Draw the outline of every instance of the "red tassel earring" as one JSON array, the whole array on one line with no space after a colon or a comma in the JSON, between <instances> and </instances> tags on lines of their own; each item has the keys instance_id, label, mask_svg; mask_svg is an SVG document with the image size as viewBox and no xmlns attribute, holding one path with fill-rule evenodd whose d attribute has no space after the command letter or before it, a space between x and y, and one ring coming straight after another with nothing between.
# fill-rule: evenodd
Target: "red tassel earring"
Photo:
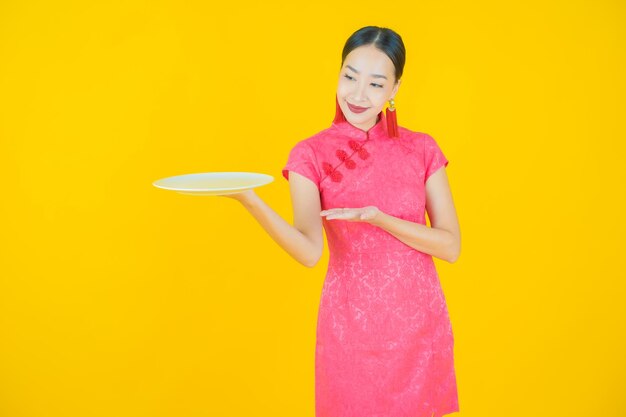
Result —
<instances>
[{"instance_id":1,"label":"red tassel earring","mask_svg":"<svg viewBox=\"0 0 626 417\"><path fill-rule=\"evenodd\" d=\"M387 125L389 137L399 137L398 132L397 123L397 119L396 110L394 106L395 103L393 99L389 99L390 106L386 110Z\"/></svg>"},{"instance_id":2,"label":"red tassel earring","mask_svg":"<svg viewBox=\"0 0 626 417\"><path fill-rule=\"evenodd\" d=\"M336 112L334 120L334 123L338 123L347 121L344 114L339 105L337 95L336 98Z\"/></svg>"}]
</instances>

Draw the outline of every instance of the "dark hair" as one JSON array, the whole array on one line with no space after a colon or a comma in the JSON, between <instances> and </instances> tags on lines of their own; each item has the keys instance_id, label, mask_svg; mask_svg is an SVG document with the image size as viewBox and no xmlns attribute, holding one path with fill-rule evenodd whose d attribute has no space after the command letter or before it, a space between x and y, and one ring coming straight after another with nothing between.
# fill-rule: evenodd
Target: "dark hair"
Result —
<instances>
[{"instance_id":1,"label":"dark hair","mask_svg":"<svg viewBox=\"0 0 626 417\"><path fill-rule=\"evenodd\" d=\"M346 57L353 50L361 46L373 44L377 48L386 54L394 64L396 81L401 78L403 72L406 56L405 48L401 36L391 29L377 26L366 26L356 31L349 37L344 46L342 53L341 67L342 67Z\"/></svg>"}]
</instances>

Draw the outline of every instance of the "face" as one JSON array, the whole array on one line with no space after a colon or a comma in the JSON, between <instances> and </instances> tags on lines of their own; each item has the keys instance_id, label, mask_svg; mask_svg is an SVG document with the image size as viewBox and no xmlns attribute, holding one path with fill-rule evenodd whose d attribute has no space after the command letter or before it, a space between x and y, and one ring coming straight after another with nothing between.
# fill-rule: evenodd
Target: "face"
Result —
<instances>
[{"instance_id":1,"label":"face","mask_svg":"<svg viewBox=\"0 0 626 417\"><path fill-rule=\"evenodd\" d=\"M340 71L337 92L338 102L348 122L365 131L375 125L377 116L382 110L388 100L395 97L401 81L395 82L395 69L393 63L386 54L372 45L365 45L355 49L348 54Z\"/></svg>"}]
</instances>

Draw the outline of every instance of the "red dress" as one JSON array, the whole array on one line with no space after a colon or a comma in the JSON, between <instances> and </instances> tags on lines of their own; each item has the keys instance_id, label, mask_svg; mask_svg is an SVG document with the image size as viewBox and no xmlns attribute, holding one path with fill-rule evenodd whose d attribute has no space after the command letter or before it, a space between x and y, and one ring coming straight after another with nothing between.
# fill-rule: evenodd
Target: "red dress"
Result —
<instances>
[{"instance_id":1,"label":"red dress","mask_svg":"<svg viewBox=\"0 0 626 417\"><path fill-rule=\"evenodd\" d=\"M436 417L459 411L453 353L454 339L446 302L432 256L410 247L383 229L369 224L322 217L329 248L329 261L320 299L317 329L315 364L316 417ZM432 136L398 126L400 138L388 138L385 115L381 111L377 124L366 132L346 122L333 122L330 127L295 144L282 173L286 180L291 170L308 178L319 188L322 209L375 205L387 214L425 225L425 183L429 176L449 163Z\"/></svg>"}]
</instances>

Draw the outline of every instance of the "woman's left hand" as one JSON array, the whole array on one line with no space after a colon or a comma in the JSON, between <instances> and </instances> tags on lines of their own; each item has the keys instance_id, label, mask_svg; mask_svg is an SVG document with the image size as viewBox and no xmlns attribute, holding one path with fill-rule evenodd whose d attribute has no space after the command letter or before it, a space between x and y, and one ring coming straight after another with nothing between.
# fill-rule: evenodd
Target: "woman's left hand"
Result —
<instances>
[{"instance_id":1,"label":"woman's left hand","mask_svg":"<svg viewBox=\"0 0 626 417\"><path fill-rule=\"evenodd\" d=\"M375 206L366 206L368 207L356 208L334 208L321 211L319 215L326 216L326 220L337 219L352 221L372 222L381 211Z\"/></svg>"}]
</instances>

